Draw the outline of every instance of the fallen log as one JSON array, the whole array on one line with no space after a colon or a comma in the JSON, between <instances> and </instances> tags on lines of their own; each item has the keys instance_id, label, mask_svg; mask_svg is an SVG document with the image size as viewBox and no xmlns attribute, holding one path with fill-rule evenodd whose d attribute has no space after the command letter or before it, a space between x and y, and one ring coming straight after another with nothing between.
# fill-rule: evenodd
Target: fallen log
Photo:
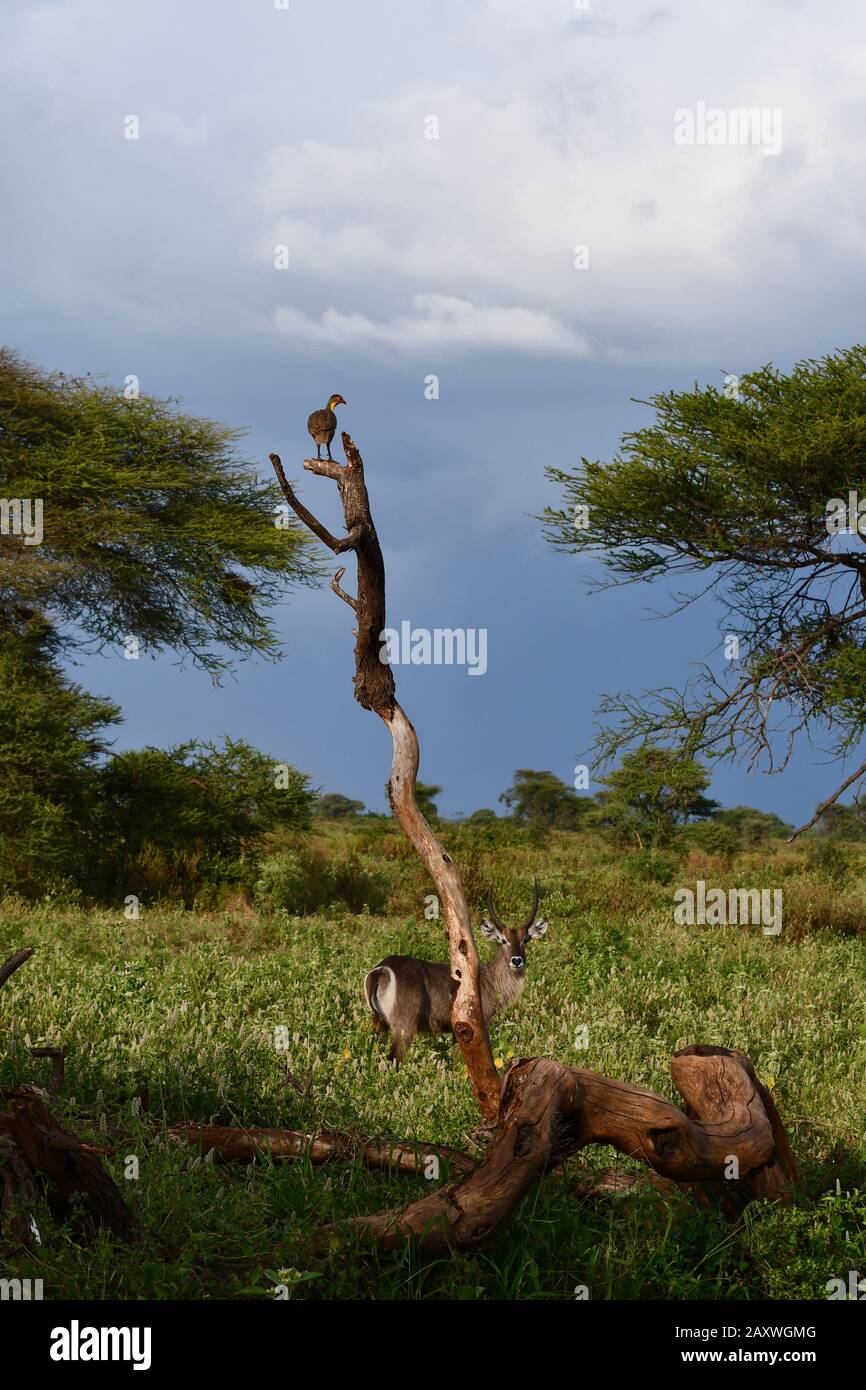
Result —
<instances>
[{"instance_id":1,"label":"fallen log","mask_svg":"<svg viewBox=\"0 0 866 1390\"><path fill-rule=\"evenodd\" d=\"M475 1168L474 1162L459 1151L447 1146L409 1141L361 1137L330 1131L311 1133L282 1129L255 1127L246 1128L178 1123L169 1127L167 1133L172 1137L197 1148L203 1156L212 1152L216 1161L250 1163L263 1156L276 1160L305 1158L314 1165L358 1159L368 1168L426 1175L430 1170L430 1158L441 1160L456 1172L467 1174Z\"/></svg>"},{"instance_id":2,"label":"fallen log","mask_svg":"<svg viewBox=\"0 0 866 1390\"><path fill-rule=\"evenodd\" d=\"M425 1255L480 1248L508 1223L524 1195L555 1163L592 1143L611 1145L687 1191L708 1184L728 1219L735 1219L746 1202L760 1196L787 1202L799 1172L774 1105L744 1055L725 1048L691 1047L676 1054L671 1065L673 1080L685 1103L684 1111L656 1093L544 1058L518 1059L506 1073L499 1122L488 1154L472 1173L401 1209L352 1219L347 1226L387 1251L416 1240Z\"/></svg>"}]
</instances>

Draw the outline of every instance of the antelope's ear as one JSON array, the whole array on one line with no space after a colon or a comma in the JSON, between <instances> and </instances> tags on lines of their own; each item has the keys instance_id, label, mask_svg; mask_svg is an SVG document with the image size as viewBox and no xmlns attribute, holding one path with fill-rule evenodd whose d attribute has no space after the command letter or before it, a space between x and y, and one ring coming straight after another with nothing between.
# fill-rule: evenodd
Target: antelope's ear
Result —
<instances>
[{"instance_id":1,"label":"antelope's ear","mask_svg":"<svg viewBox=\"0 0 866 1390\"><path fill-rule=\"evenodd\" d=\"M536 939L544 936L547 931L549 925L547 919L541 918L530 927L527 934L530 939Z\"/></svg>"},{"instance_id":2,"label":"antelope's ear","mask_svg":"<svg viewBox=\"0 0 866 1390\"><path fill-rule=\"evenodd\" d=\"M481 931L485 938L499 942L500 944L504 944L505 938L499 929L493 924L486 919L481 925Z\"/></svg>"}]
</instances>

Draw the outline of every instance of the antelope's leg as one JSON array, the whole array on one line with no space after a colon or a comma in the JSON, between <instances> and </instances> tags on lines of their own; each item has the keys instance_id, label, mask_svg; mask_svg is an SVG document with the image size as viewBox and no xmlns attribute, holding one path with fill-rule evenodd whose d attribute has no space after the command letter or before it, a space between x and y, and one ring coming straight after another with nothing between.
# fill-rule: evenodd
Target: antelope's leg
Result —
<instances>
[{"instance_id":1,"label":"antelope's leg","mask_svg":"<svg viewBox=\"0 0 866 1390\"><path fill-rule=\"evenodd\" d=\"M392 1045L389 1054L389 1060L399 1066L404 1059L406 1052L411 1041L411 1035L409 1035L402 1030L395 1030L392 1035Z\"/></svg>"}]
</instances>

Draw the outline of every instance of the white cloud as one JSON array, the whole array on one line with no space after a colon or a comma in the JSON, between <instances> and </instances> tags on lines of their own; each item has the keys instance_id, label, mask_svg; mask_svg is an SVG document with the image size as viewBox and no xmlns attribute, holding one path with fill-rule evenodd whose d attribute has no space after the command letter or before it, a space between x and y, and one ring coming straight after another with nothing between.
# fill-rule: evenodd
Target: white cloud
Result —
<instances>
[{"instance_id":1,"label":"white cloud","mask_svg":"<svg viewBox=\"0 0 866 1390\"><path fill-rule=\"evenodd\" d=\"M273 326L284 337L300 344L347 347L373 345L401 351L448 347L462 349L495 348L587 356L590 350L587 341L545 312L517 306L480 305L466 299L436 294L417 294L412 301L414 312L378 322L360 313L345 313L329 308L317 319L293 307L278 307L273 314Z\"/></svg>"},{"instance_id":2,"label":"white cloud","mask_svg":"<svg viewBox=\"0 0 866 1390\"><path fill-rule=\"evenodd\" d=\"M403 351L448 344L479 352L497 344L535 353L723 358L729 367L771 356L819 318L841 341L866 284L862 255L866 210L860 170L866 110L854 0L826 11L770 0L758 19L748 0L717 7L630 0L580 13L563 0L484 0L474 7L450 0L420 11L398 0L380 0L374 9L336 0L327 6L241 7L233 0L154 0L145 8L113 0L10 1L0 16L0 121L15 134L4 154L7 230L4 272L17 302L29 296L45 309L88 306L123 323L247 334L280 332L288 341ZM772 160L755 147L682 147L673 141L674 111L696 104L782 109L785 148ZM121 123L128 112L141 117L141 140L123 141ZM291 271L274 270L274 246L290 245ZM573 269L577 244L589 245L590 270ZM424 120L438 115L440 140L424 140Z\"/></svg>"}]
</instances>

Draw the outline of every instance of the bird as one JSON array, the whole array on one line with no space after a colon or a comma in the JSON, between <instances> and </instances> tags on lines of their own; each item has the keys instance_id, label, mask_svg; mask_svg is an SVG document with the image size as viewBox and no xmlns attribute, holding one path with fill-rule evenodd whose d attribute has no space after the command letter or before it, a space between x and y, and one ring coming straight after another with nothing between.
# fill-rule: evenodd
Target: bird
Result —
<instances>
[{"instance_id":1,"label":"bird","mask_svg":"<svg viewBox=\"0 0 866 1390\"><path fill-rule=\"evenodd\" d=\"M308 430L313 440L317 445L317 459L321 458L321 447L324 443L327 447L328 459L332 460L330 446L335 434L337 426L337 420L334 409L338 404L347 404L341 394L334 394L329 398L327 406L313 412L308 419Z\"/></svg>"}]
</instances>

